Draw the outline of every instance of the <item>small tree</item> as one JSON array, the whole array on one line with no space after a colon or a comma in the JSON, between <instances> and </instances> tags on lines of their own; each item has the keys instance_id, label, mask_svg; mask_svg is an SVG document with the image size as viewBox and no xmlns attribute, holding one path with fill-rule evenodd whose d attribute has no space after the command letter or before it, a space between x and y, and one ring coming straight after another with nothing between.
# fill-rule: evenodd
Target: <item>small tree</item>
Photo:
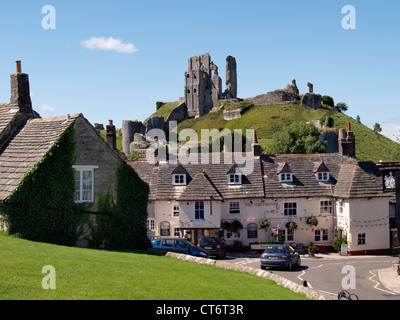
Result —
<instances>
[{"instance_id":1,"label":"small tree","mask_svg":"<svg viewBox=\"0 0 400 320\"><path fill-rule=\"evenodd\" d=\"M376 122L373 127L373 130L377 135L382 132L382 129L379 123Z\"/></svg>"},{"instance_id":2,"label":"small tree","mask_svg":"<svg viewBox=\"0 0 400 320\"><path fill-rule=\"evenodd\" d=\"M339 102L336 106L336 108L340 111L347 111L348 109L348 105L346 103L342 102L340 104Z\"/></svg>"}]
</instances>

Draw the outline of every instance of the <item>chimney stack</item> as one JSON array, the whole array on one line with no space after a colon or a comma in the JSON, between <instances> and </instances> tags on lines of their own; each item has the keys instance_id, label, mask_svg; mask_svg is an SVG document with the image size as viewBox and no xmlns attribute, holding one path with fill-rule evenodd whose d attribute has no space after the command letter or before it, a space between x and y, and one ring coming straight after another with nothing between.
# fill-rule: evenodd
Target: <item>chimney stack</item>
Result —
<instances>
[{"instance_id":1,"label":"chimney stack","mask_svg":"<svg viewBox=\"0 0 400 320\"><path fill-rule=\"evenodd\" d=\"M20 113L33 113L31 100L30 96L29 79L29 75L22 73L21 68L21 61L15 61L16 69L16 73L10 76L11 86L11 96L10 103L18 105Z\"/></svg>"},{"instance_id":2,"label":"chimney stack","mask_svg":"<svg viewBox=\"0 0 400 320\"><path fill-rule=\"evenodd\" d=\"M339 152L343 155L350 157L355 157L356 152L355 147L355 138L354 134L351 130L351 126L349 122L348 125L348 129L347 134L344 129L339 129L338 143L339 145Z\"/></svg>"},{"instance_id":3,"label":"chimney stack","mask_svg":"<svg viewBox=\"0 0 400 320\"><path fill-rule=\"evenodd\" d=\"M110 147L115 150L116 150L116 129L114 125L113 124L113 120L109 120L109 124L106 126L106 130L107 142Z\"/></svg>"}]
</instances>

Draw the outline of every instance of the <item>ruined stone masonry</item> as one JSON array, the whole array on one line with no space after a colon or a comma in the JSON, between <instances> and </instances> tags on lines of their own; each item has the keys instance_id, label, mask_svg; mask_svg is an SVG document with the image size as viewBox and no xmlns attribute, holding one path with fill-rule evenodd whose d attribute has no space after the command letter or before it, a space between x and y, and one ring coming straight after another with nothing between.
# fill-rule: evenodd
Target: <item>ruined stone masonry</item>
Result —
<instances>
[{"instance_id":1,"label":"ruined stone masonry","mask_svg":"<svg viewBox=\"0 0 400 320\"><path fill-rule=\"evenodd\" d=\"M222 81L218 74L218 68L211 60L209 53L206 54L192 57L188 59L188 70L185 74L185 101L188 112L188 117L197 117L206 114L218 106L219 100L224 99L232 99L237 97L237 78L236 61L234 57L230 56L226 57L226 90L222 93Z\"/></svg>"}]
</instances>

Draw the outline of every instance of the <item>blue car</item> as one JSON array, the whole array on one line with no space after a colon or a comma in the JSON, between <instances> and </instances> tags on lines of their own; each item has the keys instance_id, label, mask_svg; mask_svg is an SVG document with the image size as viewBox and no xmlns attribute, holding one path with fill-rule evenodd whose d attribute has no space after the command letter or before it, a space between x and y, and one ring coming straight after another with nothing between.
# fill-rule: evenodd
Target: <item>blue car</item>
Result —
<instances>
[{"instance_id":1,"label":"blue car","mask_svg":"<svg viewBox=\"0 0 400 320\"><path fill-rule=\"evenodd\" d=\"M299 254L294 251L290 246L286 245L268 245L264 251L261 256L261 269L266 269L266 267L284 267L291 271L294 266L300 267L301 261Z\"/></svg>"},{"instance_id":2,"label":"blue car","mask_svg":"<svg viewBox=\"0 0 400 320\"><path fill-rule=\"evenodd\" d=\"M168 252L173 252L182 254L186 254L200 257L207 258L209 257L208 253L203 249L194 245L190 242L185 239L173 238L162 238L158 239L151 240L153 251L160 254L165 254Z\"/></svg>"}]
</instances>

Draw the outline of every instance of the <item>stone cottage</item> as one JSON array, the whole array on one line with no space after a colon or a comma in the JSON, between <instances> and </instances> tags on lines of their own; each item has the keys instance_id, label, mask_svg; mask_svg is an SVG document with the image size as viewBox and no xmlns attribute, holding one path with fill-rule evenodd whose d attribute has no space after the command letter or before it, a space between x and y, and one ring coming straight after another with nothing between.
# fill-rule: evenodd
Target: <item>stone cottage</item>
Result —
<instances>
[{"instance_id":1,"label":"stone cottage","mask_svg":"<svg viewBox=\"0 0 400 320\"><path fill-rule=\"evenodd\" d=\"M116 170L124 162L117 152L115 146L115 128L111 121L107 128L107 139L111 145L106 143L96 130L82 114L78 114L47 118L41 118L39 114L33 110L29 92L29 84L28 75L21 72L21 66L19 60L16 64L16 73L11 76L11 103L0 104L0 206L0 210L9 204L10 199L14 193L21 189L24 182L24 178L42 166L45 158L52 154L56 154L58 145L62 136L69 130L73 133L74 150L71 163L75 174L75 189L72 195L73 199L65 199L66 203L70 200L76 203L85 204L89 210L95 212L100 195L110 192L114 197L117 180ZM43 207L50 208L57 202L51 198L43 199ZM87 245L85 230L81 230L81 235L77 244L83 246ZM42 181L51 181L55 172L47 172ZM7 226L2 216L0 227L4 230ZM53 161L64 163L63 154ZM66 177L55 177L55 179L63 179ZM27 208L21 206L21 210ZM25 225L30 223L26 220Z\"/></svg>"}]
</instances>

